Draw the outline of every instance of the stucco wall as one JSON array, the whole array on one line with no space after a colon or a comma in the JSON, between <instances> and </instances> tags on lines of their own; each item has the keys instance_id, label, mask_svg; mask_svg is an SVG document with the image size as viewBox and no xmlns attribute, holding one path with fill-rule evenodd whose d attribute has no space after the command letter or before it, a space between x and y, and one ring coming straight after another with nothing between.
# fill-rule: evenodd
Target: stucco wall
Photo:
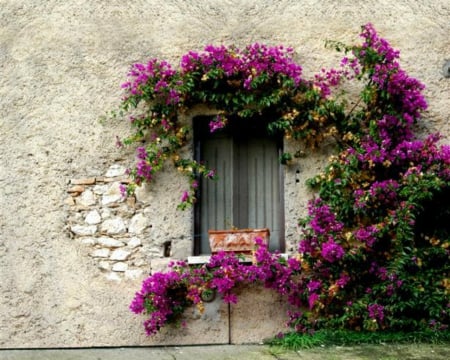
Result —
<instances>
[{"instance_id":1,"label":"stucco wall","mask_svg":"<svg viewBox=\"0 0 450 360\"><path fill-rule=\"evenodd\" d=\"M113 164L128 166L133 155L115 148L115 135L124 136L128 130L128 123L115 121L102 124L98 118L118 104L121 95L120 86L131 63L154 57L165 58L175 64L181 55L192 49L200 50L206 44L234 43L241 47L254 41L294 46L306 76L325 66L334 66L340 55L324 48L325 39L356 41L361 25L370 21L393 46L401 50L402 65L409 73L425 82L429 107L423 123L426 131L441 131L450 142L450 79L443 77L442 68L445 60L450 58L450 3L446 0L367 0L363 1L267 0L201 0L132 1L0 0L0 338L0 348L147 345L157 343L145 337L140 326L142 319L131 315L127 307L143 276L108 277L98 266L98 260L90 255L91 249L71 236L67 199L72 179L104 176ZM173 204L179 200L180 178L168 172L160 176L154 188L143 195L149 204L148 217L152 226L148 236L159 239L179 239L191 232L191 212L177 212ZM301 161L286 169L286 218L288 239L296 240L296 220L303 211L308 196L302 181L296 182L296 176L302 180L318 171L326 156L322 154ZM223 324L213 323L222 335L215 337L228 342L228 316L222 315ZM230 329L239 329L238 321L246 313L240 308ZM208 326L203 326L193 337L208 333ZM239 343L238 332L230 337ZM152 258L160 258L162 254L156 251ZM260 321L268 324L271 315Z\"/></svg>"}]
</instances>

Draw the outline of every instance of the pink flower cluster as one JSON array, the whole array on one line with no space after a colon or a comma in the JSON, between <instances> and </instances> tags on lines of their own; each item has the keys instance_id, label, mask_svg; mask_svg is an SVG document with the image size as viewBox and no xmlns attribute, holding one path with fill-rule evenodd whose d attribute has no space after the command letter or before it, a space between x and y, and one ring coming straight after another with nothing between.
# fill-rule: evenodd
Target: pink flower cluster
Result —
<instances>
[{"instance_id":1,"label":"pink flower cluster","mask_svg":"<svg viewBox=\"0 0 450 360\"><path fill-rule=\"evenodd\" d=\"M227 122L227 119L224 117L220 115L217 115L209 124L210 132L212 133L220 129L224 128Z\"/></svg>"},{"instance_id":2,"label":"pink flower cluster","mask_svg":"<svg viewBox=\"0 0 450 360\"><path fill-rule=\"evenodd\" d=\"M340 259L344 255L344 251L341 245L336 242L339 237L344 225L344 224L336 219L336 215L332 211L330 206L326 204L320 199L316 199L309 202L308 209L309 218L308 229L304 231L304 238L300 241L299 250L301 254L312 256L314 257L320 254L322 259L330 263Z\"/></svg>"},{"instance_id":3,"label":"pink flower cluster","mask_svg":"<svg viewBox=\"0 0 450 360\"><path fill-rule=\"evenodd\" d=\"M133 64L128 74L129 80L122 84L122 88L126 90L131 95L141 95L150 89L149 84L152 84L152 92L157 93L162 93L172 81L177 72L175 71L167 61L159 61L156 59L152 59L145 64L137 63ZM178 94L173 93L172 95L174 99L178 97Z\"/></svg>"},{"instance_id":4,"label":"pink flower cluster","mask_svg":"<svg viewBox=\"0 0 450 360\"><path fill-rule=\"evenodd\" d=\"M206 46L203 52L196 52L192 51L182 57L181 64L182 72L199 72L205 74L206 79L211 72L219 70L224 78L243 80L243 87L248 90L252 89L256 84L256 79L263 75L269 79L281 77L293 80L293 86L298 86L301 82L302 67L293 60L293 49L280 46L270 47L263 44L254 43L241 50L234 47L216 46L210 45Z\"/></svg>"}]
</instances>

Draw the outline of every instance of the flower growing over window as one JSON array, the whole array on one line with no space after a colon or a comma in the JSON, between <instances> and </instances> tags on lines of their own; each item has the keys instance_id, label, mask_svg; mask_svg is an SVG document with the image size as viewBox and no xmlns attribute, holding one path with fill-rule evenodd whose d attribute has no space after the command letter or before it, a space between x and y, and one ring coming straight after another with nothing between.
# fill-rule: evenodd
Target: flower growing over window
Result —
<instances>
[{"instance_id":1,"label":"flower growing over window","mask_svg":"<svg viewBox=\"0 0 450 360\"><path fill-rule=\"evenodd\" d=\"M257 42L242 49L232 46L206 46L202 52L191 51L182 56L179 69L175 69L166 61L152 59L145 63L132 64L127 80L122 86L125 92L121 106L121 113L129 114L130 123L135 133L123 140L119 140L121 144L129 145L146 140L148 145L136 148L136 165L129 171L133 182L127 188L128 194L144 182L152 183L156 174L163 169L170 159L189 179L202 177L213 178L207 175L215 169L207 169L208 164L199 164L192 158L181 158L180 151L192 139L192 124L184 123L179 115L198 104L205 104L217 110L217 116L209 124L211 134L229 125L227 118L237 118L243 121L257 116L263 118L270 119L269 123L262 122L261 126L268 127L269 133L277 133L296 139L301 139L312 146L316 146L327 137L334 136L330 128L334 120L343 116L343 106L327 96L331 93L322 89L337 86L340 73L313 82L302 78L302 68L294 59L294 51L291 47L277 46L268 46ZM182 210L195 202L195 189L191 188L189 197L192 201L180 203Z\"/></svg>"},{"instance_id":2,"label":"flower growing over window","mask_svg":"<svg viewBox=\"0 0 450 360\"><path fill-rule=\"evenodd\" d=\"M210 132L212 133L216 131L225 127L227 120L227 119L222 116L218 115L217 115L214 120L209 123Z\"/></svg>"}]
</instances>

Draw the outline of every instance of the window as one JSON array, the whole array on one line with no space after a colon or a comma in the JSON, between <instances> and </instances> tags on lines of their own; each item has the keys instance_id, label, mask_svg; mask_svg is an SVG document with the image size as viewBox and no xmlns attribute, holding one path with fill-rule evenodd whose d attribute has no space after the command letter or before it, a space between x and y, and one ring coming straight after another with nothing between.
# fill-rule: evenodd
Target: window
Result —
<instances>
[{"instance_id":1,"label":"window","mask_svg":"<svg viewBox=\"0 0 450 360\"><path fill-rule=\"evenodd\" d=\"M229 229L233 226L239 228L269 228L271 233L269 248L273 250L279 250L284 251L284 214L282 180L282 175L279 158L282 148L282 138L268 135L266 130L267 126L261 119L247 120L249 119L230 120L226 127L211 134L209 130L210 117L200 117L195 119L195 155L197 160L205 162L209 168L217 170L218 180L201 180L198 192L198 200L195 207L195 240L194 251L196 255L209 253L208 230L218 230Z\"/></svg>"}]
</instances>

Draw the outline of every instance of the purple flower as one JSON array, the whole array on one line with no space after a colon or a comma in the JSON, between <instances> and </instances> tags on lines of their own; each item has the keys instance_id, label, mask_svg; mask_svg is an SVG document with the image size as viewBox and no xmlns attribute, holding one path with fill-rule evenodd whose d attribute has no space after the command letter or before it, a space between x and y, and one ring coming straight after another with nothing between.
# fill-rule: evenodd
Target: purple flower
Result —
<instances>
[{"instance_id":1,"label":"purple flower","mask_svg":"<svg viewBox=\"0 0 450 360\"><path fill-rule=\"evenodd\" d=\"M122 197L125 198L127 197L127 189L126 185L122 184L120 184L119 189Z\"/></svg>"},{"instance_id":2,"label":"purple flower","mask_svg":"<svg viewBox=\"0 0 450 360\"><path fill-rule=\"evenodd\" d=\"M188 201L189 197L189 195L188 191L184 191L181 198L181 202L184 202Z\"/></svg>"},{"instance_id":3,"label":"purple flower","mask_svg":"<svg viewBox=\"0 0 450 360\"><path fill-rule=\"evenodd\" d=\"M346 274L342 274L340 278L336 281L336 285L337 285L342 288L350 281L350 277Z\"/></svg>"},{"instance_id":4,"label":"purple flower","mask_svg":"<svg viewBox=\"0 0 450 360\"><path fill-rule=\"evenodd\" d=\"M209 124L210 132L212 133L226 126L226 118L223 117L219 115L217 115L214 120L212 120Z\"/></svg>"},{"instance_id":5,"label":"purple flower","mask_svg":"<svg viewBox=\"0 0 450 360\"><path fill-rule=\"evenodd\" d=\"M215 170L211 170L206 174L206 178L212 179L215 178L216 174L216 171Z\"/></svg>"},{"instance_id":6,"label":"purple flower","mask_svg":"<svg viewBox=\"0 0 450 360\"><path fill-rule=\"evenodd\" d=\"M313 293L309 295L308 299L309 309L312 309L319 298L319 295L317 293Z\"/></svg>"},{"instance_id":7,"label":"purple flower","mask_svg":"<svg viewBox=\"0 0 450 360\"><path fill-rule=\"evenodd\" d=\"M236 295L232 293L228 293L224 295L223 299L225 303L234 304L236 304L238 300Z\"/></svg>"},{"instance_id":8,"label":"purple flower","mask_svg":"<svg viewBox=\"0 0 450 360\"><path fill-rule=\"evenodd\" d=\"M375 225L371 225L366 227L362 227L354 231L353 233L356 239L361 242L366 244L368 247L372 247L376 240L376 236L378 232L378 230Z\"/></svg>"},{"instance_id":9,"label":"purple flower","mask_svg":"<svg viewBox=\"0 0 450 360\"><path fill-rule=\"evenodd\" d=\"M308 283L307 287L309 292L314 292L321 288L321 284L322 285L321 281L313 280L312 280Z\"/></svg>"},{"instance_id":10,"label":"purple flower","mask_svg":"<svg viewBox=\"0 0 450 360\"><path fill-rule=\"evenodd\" d=\"M321 254L324 259L329 262L332 263L340 259L344 256L344 251L342 247L338 244L337 244L332 240L330 240L322 244L322 247Z\"/></svg>"},{"instance_id":11,"label":"purple flower","mask_svg":"<svg viewBox=\"0 0 450 360\"><path fill-rule=\"evenodd\" d=\"M382 305L376 304L369 304L367 308L369 313L369 317L372 319L378 320L381 321L384 319L384 308Z\"/></svg>"},{"instance_id":12,"label":"purple flower","mask_svg":"<svg viewBox=\"0 0 450 360\"><path fill-rule=\"evenodd\" d=\"M145 180L150 181L152 179L153 169L151 165L145 160L142 160L138 162L136 166L136 173L137 177L147 179Z\"/></svg>"},{"instance_id":13,"label":"purple flower","mask_svg":"<svg viewBox=\"0 0 450 360\"><path fill-rule=\"evenodd\" d=\"M144 297L140 292L136 293L134 298L130 305L130 310L135 313L138 314L143 312L144 310Z\"/></svg>"}]
</instances>

